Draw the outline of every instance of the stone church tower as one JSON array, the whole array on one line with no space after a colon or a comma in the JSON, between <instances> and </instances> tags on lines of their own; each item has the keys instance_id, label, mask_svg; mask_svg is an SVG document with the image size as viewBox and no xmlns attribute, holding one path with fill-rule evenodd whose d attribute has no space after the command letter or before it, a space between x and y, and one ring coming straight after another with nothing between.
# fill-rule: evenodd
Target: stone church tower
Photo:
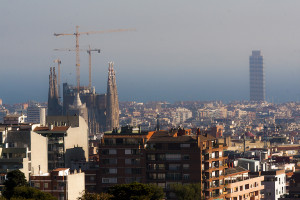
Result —
<instances>
[{"instance_id":1,"label":"stone church tower","mask_svg":"<svg viewBox=\"0 0 300 200\"><path fill-rule=\"evenodd\" d=\"M107 102L106 109L106 131L111 131L116 128L119 128L119 108L118 95L116 81L115 72L113 68L114 63L113 62L109 62L108 74L107 89L107 96L106 104Z\"/></svg>"},{"instance_id":2,"label":"stone church tower","mask_svg":"<svg viewBox=\"0 0 300 200\"><path fill-rule=\"evenodd\" d=\"M50 67L49 84L48 101L48 116L57 116L62 115L62 107L59 102L59 95L58 90L57 79L54 67Z\"/></svg>"}]
</instances>

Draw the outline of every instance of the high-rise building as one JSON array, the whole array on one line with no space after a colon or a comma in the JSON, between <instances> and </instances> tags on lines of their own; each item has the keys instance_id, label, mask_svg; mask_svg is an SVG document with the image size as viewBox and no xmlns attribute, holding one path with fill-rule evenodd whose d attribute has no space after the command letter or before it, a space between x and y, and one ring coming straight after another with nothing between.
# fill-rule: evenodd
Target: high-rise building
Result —
<instances>
[{"instance_id":1,"label":"high-rise building","mask_svg":"<svg viewBox=\"0 0 300 200\"><path fill-rule=\"evenodd\" d=\"M264 75L263 60L263 56L262 56L260 51L258 50L254 50L249 58L250 72L250 101L264 101L265 99L265 84Z\"/></svg>"}]
</instances>

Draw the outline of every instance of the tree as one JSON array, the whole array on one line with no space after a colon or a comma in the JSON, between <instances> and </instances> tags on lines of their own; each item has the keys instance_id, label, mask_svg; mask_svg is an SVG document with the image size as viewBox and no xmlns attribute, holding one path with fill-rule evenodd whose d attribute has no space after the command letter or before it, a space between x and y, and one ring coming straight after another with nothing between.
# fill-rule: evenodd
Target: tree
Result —
<instances>
[{"instance_id":1,"label":"tree","mask_svg":"<svg viewBox=\"0 0 300 200\"><path fill-rule=\"evenodd\" d=\"M90 193L86 191L84 191L82 197L79 197L78 200L112 200L110 199L114 196L113 195L106 193L99 193L101 194L95 193Z\"/></svg>"},{"instance_id":2,"label":"tree","mask_svg":"<svg viewBox=\"0 0 300 200\"><path fill-rule=\"evenodd\" d=\"M39 189L27 186L18 186L20 187L15 187L13 193L11 200L15 200L13 199L19 200L24 199L29 200L42 200L40 199L47 200L54 200L58 199L56 198L49 193L41 191Z\"/></svg>"},{"instance_id":3,"label":"tree","mask_svg":"<svg viewBox=\"0 0 300 200\"><path fill-rule=\"evenodd\" d=\"M174 192L178 200L200 200L201 198L201 183L197 183L193 184L189 184L183 185L179 184L175 184L171 186L171 191Z\"/></svg>"},{"instance_id":4,"label":"tree","mask_svg":"<svg viewBox=\"0 0 300 200\"><path fill-rule=\"evenodd\" d=\"M112 200L160 200L164 198L164 194L162 188L158 186L149 184L145 184L134 182L135 183L116 185L109 189L109 194L113 195Z\"/></svg>"},{"instance_id":5,"label":"tree","mask_svg":"<svg viewBox=\"0 0 300 200\"><path fill-rule=\"evenodd\" d=\"M7 179L4 183L4 188L2 192L2 194L5 198L10 199L12 197L14 190L15 187L22 186L27 186L28 184L25 178L24 172L23 174L20 170L13 170L15 171L8 172L6 177Z\"/></svg>"}]
</instances>

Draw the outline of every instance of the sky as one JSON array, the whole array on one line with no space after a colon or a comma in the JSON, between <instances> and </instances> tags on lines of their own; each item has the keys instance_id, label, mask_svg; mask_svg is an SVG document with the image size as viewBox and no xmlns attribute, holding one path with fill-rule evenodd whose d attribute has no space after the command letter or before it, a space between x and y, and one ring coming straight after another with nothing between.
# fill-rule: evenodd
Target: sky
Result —
<instances>
[{"instance_id":1,"label":"sky","mask_svg":"<svg viewBox=\"0 0 300 200\"><path fill-rule=\"evenodd\" d=\"M249 58L252 50L261 50L264 60L266 88L266 101L273 102L300 101L300 81L298 77L300 73L300 25L299 0L246 0L242 1L234 0L191 0L187 1L177 0L114 0L53 0L49 1L31 0L3 0L0 7L0 96L4 103L17 103L31 100L43 102L47 102L49 67L58 65L52 61L60 57L61 63L62 82L75 83L75 52L52 50L59 48L75 48L75 36L54 37L53 33L74 33L77 24L80 32L133 28L137 31L83 35L79 37L80 48L85 50L89 46L101 49L101 54L93 52L92 59L92 82L98 93L106 93L106 87L108 62L114 61L120 101L165 101L198 100L202 101L213 100L231 101L233 100L249 100ZM81 71L81 85L88 85L88 54L80 51Z\"/></svg>"}]
</instances>

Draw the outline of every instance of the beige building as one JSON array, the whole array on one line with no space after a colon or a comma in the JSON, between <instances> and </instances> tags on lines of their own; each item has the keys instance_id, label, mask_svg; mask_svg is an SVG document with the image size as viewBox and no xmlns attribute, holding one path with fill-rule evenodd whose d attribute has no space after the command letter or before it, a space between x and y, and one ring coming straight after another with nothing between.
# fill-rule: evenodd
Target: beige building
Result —
<instances>
[{"instance_id":1,"label":"beige building","mask_svg":"<svg viewBox=\"0 0 300 200\"><path fill-rule=\"evenodd\" d=\"M44 137L32 131L39 125L16 125L12 126L8 125L3 125L1 133L2 138L0 142L2 143L0 150L0 172L5 174L10 171L18 169L22 171L25 175L26 179L28 180L30 174L39 171L44 172L48 172L47 146L47 139Z\"/></svg>"},{"instance_id":2,"label":"beige building","mask_svg":"<svg viewBox=\"0 0 300 200\"><path fill-rule=\"evenodd\" d=\"M235 167L237 168L229 168L226 170L225 183L225 199L228 200L258 200L262 199L261 192L264 188L263 184L262 186L262 181L264 180L264 176L253 177L249 176L248 173L249 171L245 169L240 167Z\"/></svg>"},{"instance_id":3,"label":"beige building","mask_svg":"<svg viewBox=\"0 0 300 200\"><path fill-rule=\"evenodd\" d=\"M51 116L47 118L47 124L50 124L46 127L37 127L33 130L37 133L47 138L48 156L48 169L50 170L63 167L71 167L71 161L88 161L88 126L85 120L80 116Z\"/></svg>"}]
</instances>

